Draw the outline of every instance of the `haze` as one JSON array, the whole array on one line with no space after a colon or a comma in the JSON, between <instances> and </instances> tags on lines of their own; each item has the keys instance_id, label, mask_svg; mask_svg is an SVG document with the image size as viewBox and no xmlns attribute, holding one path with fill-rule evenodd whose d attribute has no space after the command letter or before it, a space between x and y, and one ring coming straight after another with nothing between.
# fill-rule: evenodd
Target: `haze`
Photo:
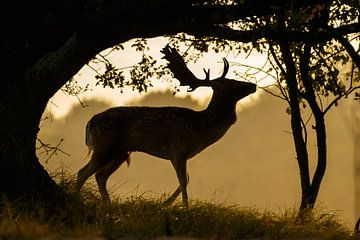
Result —
<instances>
[{"instance_id":1,"label":"haze","mask_svg":"<svg viewBox=\"0 0 360 240\"><path fill-rule=\"evenodd\" d=\"M190 160L188 164L190 177L190 182L188 187L190 199L195 199L230 204L237 204L244 207L253 207L263 210L281 211L287 208L297 208L300 195L300 188L299 177L290 128L290 116L286 114L286 103L268 94L261 94L259 98L251 104L239 106L238 120L221 140ZM349 133L351 120L349 116L349 105L341 105L329 113L327 120L328 142L328 167L319 196L318 207L335 213L351 226L358 215L354 214L353 154L352 137ZM84 131L86 123L93 114L104 110L110 106L103 102L87 101L88 107L75 106L63 119L58 120L54 119L42 121L39 137L42 141L55 145L62 139L61 149L72 155L56 154L46 163L47 154L39 154L41 161L46 169L51 172L57 171L61 166L74 175L87 162L85 158L87 151L84 141ZM170 162L141 153L133 153L131 164L129 168L125 164L110 178L108 187L113 197L127 198L133 195L143 195L153 197L161 197L164 193L169 194L176 188L178 182ZM189 97L183 98L175 98L171 92L147 94L141 101L130 102L126 105L169 106L181 106L199 110L206 107L200 105ZM309 146L315 150L315 143L310 141ZM316 152L312 152L310 156L315 156Z\"/></svg>"}]
</instances>

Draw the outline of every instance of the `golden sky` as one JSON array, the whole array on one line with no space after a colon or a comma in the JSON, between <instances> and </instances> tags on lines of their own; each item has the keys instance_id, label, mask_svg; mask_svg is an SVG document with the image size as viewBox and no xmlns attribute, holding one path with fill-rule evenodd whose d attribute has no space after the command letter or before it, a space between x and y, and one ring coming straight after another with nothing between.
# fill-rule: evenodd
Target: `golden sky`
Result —
<instances>
[{"instance_id":1,"label":"golden sky","mask_svg":"<svg viewBox=\"0 0 360 240\"><path fill-rule=\"evenodd\" d=\"M81 100L92 99L96 99L108 102L112 105L122 105L127 102L142 99L146 93L141 94L133 91L129 88L125 89L122 94L118 89L103 88L99 86L95 86L96 81L94 71L85 65L74 78L78 82L84 86L89 83L91 90L84 93L79 96ZM262 66L266 60L264 55L254 52L248 56L244 54L237 56L230 54L226 56L220 53L217 54L212 52L206 54L195 63L190 63L189 67L199 79L204 77L203 68L210 69L211 79L215 78L221 75L223 67L222 57L226 57L229 62L238 62L257 67ZM77 103L78 99L69 95L59 90L53 97L49 103L48 107L55 118L60 118L66 115L73 105ZM115 63L118 68L125 68L130 67L140 61L141 57L141 53L135 51L131 46L132 42L130 41L124 44L126 50L112 53L107 57L111 62ZM182 98L189 96L201 104L205 104L207 100L211 97L211 90L203 87L190 94L184 88L175 96ZM157 60L165 63L165 60L161 60L163 55L159 52L167 43L167 38L160 37L148 40L150 50L147 53ZM153 82L154 87L150 88L148 93L171 90L174 88L170 83L163 80L154 79ZM227 77L230 78L235 77L233 70L236 68L230 67ZM269 84L270 80L268 82L264 81L261 82L262 86ZM110 50L104 50L103 53L107 54ZM92 64L92 67L97 68L100 67ZM249 98L244 102L250 102ZM173 84L178 84L175 80ZM253 95L251 99L256 99Z\"/></svg>"}]
</instances>

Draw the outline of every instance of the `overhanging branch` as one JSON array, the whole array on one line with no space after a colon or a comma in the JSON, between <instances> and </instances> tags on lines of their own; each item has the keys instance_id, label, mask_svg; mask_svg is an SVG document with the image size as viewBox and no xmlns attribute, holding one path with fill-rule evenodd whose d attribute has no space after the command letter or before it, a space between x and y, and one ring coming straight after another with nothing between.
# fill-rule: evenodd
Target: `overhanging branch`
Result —
<instances>
[{"instance_id":1,"label":"overhanging branch","mask_svg":"<svg viewBox=\"0 0 360 240\"><path fill-rule=\"evenodd\" d=\"M294 1L272 0L243 0L238 2L242 2L235 5L221 5L217 4L211 5L207 5L195 4L190 7L191 11L190 14L192 14L198 21L215 23L219 24L255 16L257 17L268 16L277 13L281 9L287 11L297 11L303 8L306 8L320 4L329 4L332 2L328 0L314 0Z\"/></svg>"},{"instance_id":2,"label":"overhanging branch","mask_svg":"<svg viewBox=\"0 0 360 240\"><path fill-rule=\"evenodd\" d=\"M263 38L270 39L276 41L300 42L307 43L316 43L328 41L337 37L353 33L360 32L360 24L355 23L351 24L342 26L335 28L330 28L325 31L313 31L309 32L301 31L280 31L274 30L270 27L264 27L251 30L235 30L229 27L225 26L209 26L192 29L187 33L189 33L197 37L211 37L220 38L247 43L248 42L252 42Z\"/></svg>"},{"instance_id":3,"label":"overhanging branch","mask_svg":"<svg viewBox=\"0 0 360 240\"><path fill-rule=\"evenodd\" d=\"M336 39L341 43L346 50L347 52L350 56L358 69L360 70L360 57L351 44L343 35L338 34L337 36L336 34Z\"/></svg>"}]
</instances>

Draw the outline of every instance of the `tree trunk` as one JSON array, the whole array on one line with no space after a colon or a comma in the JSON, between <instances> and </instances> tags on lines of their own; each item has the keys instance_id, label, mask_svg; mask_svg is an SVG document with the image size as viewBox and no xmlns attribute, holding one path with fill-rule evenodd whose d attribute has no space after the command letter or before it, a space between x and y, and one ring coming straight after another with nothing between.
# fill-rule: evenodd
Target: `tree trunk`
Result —
<instances>
[{"instance_id":1,"label":"tree trunk","mask_svg":"<svg viewBox=\"0 0 360 240\"><path fill-rule=\"evenodd\" d=\"M309 161L306 143L306 136L303 135L302 124L302 119L300 111L299 102L298 76L296 67L291 52L289 43L284 42L280 42L280 48L286 68L285 78L288 87L291 113L291 123L292 133L294 141L297 159L300 172L302 194L301 199L301 203L299 209L299 217L301 218L314 208L318 195L323 177L325 173L327 161L327 155L326 132L324 114L321 110L316 100L316 98L309 74L309 64L311 48L309 45L305 45L303 53L300 58L300 79L305 89L305 96L304 96L310 107L315 119L315 123L318 156L317 157L317 165L312 181L310 177L308 160Z\"/></svg>"},{"instance_id":2,"label":"tree trunk","mask_svg":"<svg viewBox=\"0 0 360 240\"><path fill-rule=\"evenodd\" d=\"M353 125L353 132L352 130L353 136L353 150L354 170L354 204L355 208L354 209L355 217L356 219L360 217L360 117L354 115L353 117L354 119L352 123Z\"/></svg>"},{"instance_id":3,"label":"tree trunk","mask_svg":"<svg viewBox=\"0 0 360 240\"><path fill-rule=\"evenodd\" d=\"M315 120L315 124L317 147L317 163L315 172L313 177L311 183L306 202L304 205L305 208L313 209L317 198L322 180L325 174L327 163L327 154L326 131L324 114L320 108L316 100L316 97L309 73L310 72L309 67L310 61L311 47L309 44L305 44L302 55L300 57L300 72L301 80L305 89L305 95L304 97L308 103L314 116Z\"/></svg>"},{"instance_id":4,"label":"tree trunk","mask_svg":"<svg viewBox=\"0 0 360 240\"><path fill-rule=\"evenodd\" d=\"M47 98L36 94L36 90L34 85L34 91L29 92L24 88L18 87L16 92L7 88L2 89L2 95L0 99L0 111L1 115L0 120L0 169L3 170L0 176L0 189L1 197L10 200L23 199L30 200L44 200L49 203L57 197L58 187L38 161L35 150L35 143L38 131L39 123L47 102ZM10 86L5 83L5 87Z\"/></svg>"},{"instance_id":5,"label":"tree trunk","mask_svg":"<svg viewBox=\"0 0 360 240\"><path fill-rule=\"evenodd\" d=\"M283 56L283 60L286 66L286 71L285 77L288 88L289 94L291 114L291 124L292 134L294 142L296 152L296 156L299 168L300 174L302 194L300 208L299 212L312 208L310 196L311 195L310 188L310 178L308 160L308 154L305 140L302 132L302 128L301 121L302 121L299 104L299 95L297 85L296 69L295 64L292 58L289 43L285 42L281 42L280 45L281 52Z\"/></svg>"}]
</instances>

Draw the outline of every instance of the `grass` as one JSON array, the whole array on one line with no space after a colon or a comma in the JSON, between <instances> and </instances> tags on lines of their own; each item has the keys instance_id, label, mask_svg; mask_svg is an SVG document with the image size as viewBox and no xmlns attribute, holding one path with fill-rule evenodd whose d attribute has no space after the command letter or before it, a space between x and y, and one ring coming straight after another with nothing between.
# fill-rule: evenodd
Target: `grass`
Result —
<instances>
[{"instance_id":1,"label":"grass","mask_svg":"<svg viewBox=\"0 0 360 240\"><path fill-rule=\"evenodd\" d=\"M87 186L82 190L81 199L72 194L73 181L63 177L59 184L70 195L61 209L57 209L50 217L46 214L46 209L39 204L32 208L29 213L21 204L4 202L0 217L0 239L62 239L66 238L79 239L117 239L130 236L134 239L149 239L161 236L172 236L201 239L305 239L338 240L355 239L350 230L337 219L335 215L316 211L310 215L300 224L298 220L296 211L290 210L282 214L276 214L270 211L263 212L253 209L236 206L219 205L207 202L191 201L188 207L184 207L180 202L167 207L162 204L164 197L157 199L150 199L142 197L134 197L126 199L113 199L112 203L106 206L102 205L99 197L95 188L91 186Z\"/></svg>"}]
</instances>

